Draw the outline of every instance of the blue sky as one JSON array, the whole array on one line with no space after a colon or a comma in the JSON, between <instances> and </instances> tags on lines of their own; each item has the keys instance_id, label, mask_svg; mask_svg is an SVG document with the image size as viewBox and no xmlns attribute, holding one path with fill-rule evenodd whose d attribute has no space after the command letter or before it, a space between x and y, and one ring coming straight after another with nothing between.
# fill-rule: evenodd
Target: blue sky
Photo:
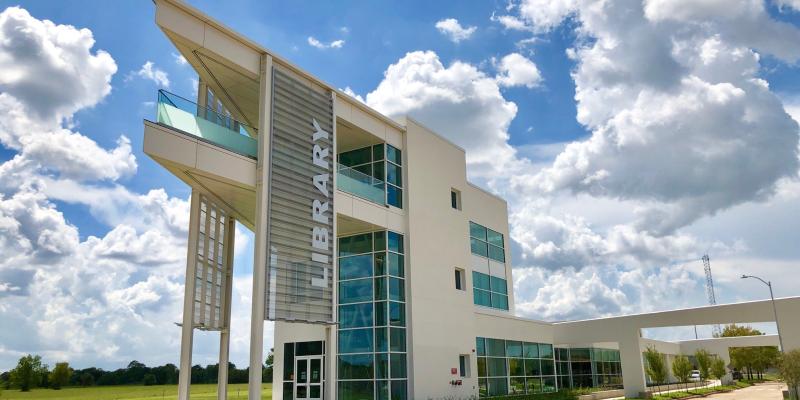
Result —
<instances>
[{"instance_id":1,"label":"blue sky","mask_svg":"<svg viewBox=\"0 0 800 400\"><path fill-rule=\"evenodd\" d=\"M736 278L742 273L761 273L778 282L777 295L796 295L799 279L792 272L800 257L795 241L800 221L796 118L800 118L800 4L795 0L741 0L727 5L679 0L609 1L606 9L592 9L582 0L526 0L476 3L355 1L344 7L325 2L189 1L192 5L335 86L349 89L374 108L393 116L409 113L467 149L470 179L509 200L517 313L531 318L555 320L704 305L701 254L710 252L721 303L763 298L762 289ZM9 116L13 110L48 109L57 118L7 118L0 126L0 222L0 246L14 261L0 264L0 297L9 302L0 308L0 318L18 324L24 335L0 333L0 370L10 367L23 352L41 353L49 363L66 357L79 366L119 367L134 357L149 364L177 361L177 333L171 325L180 315L185 208L190 189L142 153L142 119L152 119L158 87L192 98L196 74L176 59L176 50L154 23L154 5L141 1L0 2L0 13L30 30L0 30L0 39L36 38L69 47L41 29L44 19L65 27L61 37L80 37L78 29L88 29L94 45L69 51L68 64L92 59L103 65L71 70L48 62L41 54L24 64L18 48L0 46L0 71L52 71L35 77L9 72L0 77L0 109ZM240 228L232 352L234 362L245 363L252 237ZM54 105L27 93L60 93L65 82L60 74L81 83L83 91ZM436 25L453 18L464 38ZM686 337L688 328L656 333L665 338ZM214 351L197 350L199 363L212 362ZM200 333L198 349L215 342L214 336ZM28 16L6 10L14 5L28 11ZM52 338L59 331L76 332L68 338ZM100 274L104 268L118 281L109 282ZM52 302L61 305L58 312L43 306ZM166 329L174 338L160 341ZM391 100L406 99L405 109ZM312 37L325 47L311 46Z\"/></svg>"}]
</instances>

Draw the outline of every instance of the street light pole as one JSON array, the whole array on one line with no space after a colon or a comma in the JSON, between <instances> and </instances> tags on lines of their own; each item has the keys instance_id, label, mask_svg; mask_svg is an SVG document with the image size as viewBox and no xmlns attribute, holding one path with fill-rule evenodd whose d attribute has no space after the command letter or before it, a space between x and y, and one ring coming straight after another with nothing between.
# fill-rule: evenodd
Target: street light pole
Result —
<instances>
[{"instance_id":1,"label":"street light pole","mask_svg":"<svg viewBox=\"0 0 800 400\"><path fill-rule=\"evenodd\" d=\"M766 281L760 277L747 275L742 275L741 277L742 279L751 278L757 279L769 287L770 295L773 309L776 326L778 332L778 336L780 347L781 353L784 353L784 349L777 312L776 305L774 297L772 288L771 281Z\"/></svg>"}]
</instances>

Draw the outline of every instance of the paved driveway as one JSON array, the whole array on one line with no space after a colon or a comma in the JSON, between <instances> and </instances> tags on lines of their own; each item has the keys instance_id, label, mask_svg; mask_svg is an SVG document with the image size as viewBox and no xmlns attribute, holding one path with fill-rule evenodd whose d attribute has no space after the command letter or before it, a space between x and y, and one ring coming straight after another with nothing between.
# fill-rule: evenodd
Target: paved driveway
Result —
<instances>
[{"instance_id":1,"label":"paved driveway","mask_svg":"<svg viewBox=\"0 0 800 400\"><path fill-rule=\"evenodd\" d=\"M744 400L783 400L782 392L785 388L785 384L775 383L756 385L732 392L713 395L706 398L708 399Z\"/></svg>"}]
</instances>

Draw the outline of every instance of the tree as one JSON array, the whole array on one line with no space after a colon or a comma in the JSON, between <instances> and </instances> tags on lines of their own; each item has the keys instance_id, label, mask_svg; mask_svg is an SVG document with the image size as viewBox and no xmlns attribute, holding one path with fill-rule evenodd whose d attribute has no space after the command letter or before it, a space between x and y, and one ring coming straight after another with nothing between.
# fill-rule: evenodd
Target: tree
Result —
<instances>
[{"instance_id":1,"label":"tree","mask_svg":"<svg viewBox=\"0 0 800 400\"><path fill-rule=\"evenodd\" d=\"M732 324L726 326L720 336L723 337L731 337L750 336L754 336L763 335L762 332L754 328L747 326Z\"/></svg>"},{"instance_id":2,"label":"tree","mask_svg":"<svg viewBox=\"0 0 800 400\"><path fill-rule=\"evenodd\" d=\"M263 377L262 381L270 384L273 380L273 376L274 354L274 348L271 348L266 359L262 376Z\"/></svg>"},{"instance_id":3,"label":"tree","mask_svg":"<svg viewBox=\"0 0 800 400\"><path fill-rule=\"evenodd\" d=\"M693 366L687 357L683 355L678 355L674 360L672 366L672 371L674 376L682 383L687 383L690 378Z\"/></svg>"},{"instance_id":4,"label":"tree","mask_svg":"<svg viewBox=\"0 0 800 400\"><path fill-rule=\"evenodd\" d=\"M790 398L795 400L800 399L800 350L796 349L786 353L782 356L778 365L781 378L786 382L790 393Z\"/></svg>"},{"instance_id":5,"label":"tree","mask_svg":"<svg viewBox=\"0 0 800 400\"><path fill-rule=\"evenodd\" d=\"M696 360L698 364L698 368L702 380L706 380L711 376L710 371L712 359L712 355L708 351L704 349L697 349L694 355Z\"/></svg>"},{"instance_id":6,"label":"tree","mask_svg":"<svg viewBox=\"0 0 800 400\"><path fill-rule=\"evenodd\" d=\"M73 372L68 363L66 362L60 362L55 365L53 370L49 376L49 382L52 389L58 390L62 387L67 385Z\"/></svg>"},{"instance_id":7,"label":"tree","mask_svg":"<svg viewBox=\"0 0 800 400\"><path fill-rule=\"evenodd\" d=\"M47 366L42 364L40 355L34 356L29 354L20 358L16 367L12 370L10 375L12 384L20 388L21 391L29 391L31 388L39 386L42 382L43 375L46 375L47 370Z\"/></svg>"},{"instance_id":8,"label":"tree","mask_svg":"<svg viewBox=\"0 0 800 400\"><path fill-rule=\"evenodd\" d=\"M94 384L94 376L87 372L85 372L80 375L79 382L80 380L80 385L84 387L93 386Z\"/></svg>"},{"instance_id":9,"label":"tree","mask_svg":"<svg viewBox=\"0 0 800 400\"><path fill-rule=\"evenodd\" d=\"M151 373L146 373L143 378L143 382L144 386L149 386L156 385L157 383L155 375Z\"/></svg>"},{"instance_id":10,"label":"tree","mask_svg":"<svg viewBox=\"0 0 800 400\"><path fill-rule=\"evenodd\" d=\"M648 346L644 354L647 365L645 371L652 382L660 385L666 382L667 378L667 369L664 360L664 356L656 350L654 346Z\"/></svg>"},{"instance_id":11,"label":"tree","mask_svg":"<svg viewBox=\"0 0 800 400\"><path fill-rule=\"evenodd\" d=\"M724 360L718 357L716 357L711 363L711 375L721 382L722 377L724 377L727 373Z\"/></svg>"}]
</instances>

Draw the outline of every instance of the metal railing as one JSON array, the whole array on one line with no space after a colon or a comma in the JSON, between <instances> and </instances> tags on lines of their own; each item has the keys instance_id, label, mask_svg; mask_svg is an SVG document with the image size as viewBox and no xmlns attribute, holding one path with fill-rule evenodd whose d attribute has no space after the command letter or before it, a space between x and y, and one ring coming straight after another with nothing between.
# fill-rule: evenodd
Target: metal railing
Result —
<instances>
[{"instance_id":1,"label":"metal railing","mask_svg":"<svg viewBox=\"0 0 800 400\"><path fill-rule=\"evenodd\" d=\"M188 134L196 136L221 147L252 158L257 158L257 140L250 136L257 136L257 130L236 120L230 115L226 113L221 113L209 107L203 107L185 98L163 90L158 90L158 101L157 122L176 129Z\"/></svg>"},{"instance_id":2,"label":"metal railing","mask_svg":"<svg viewBox=\"0 0 800 400\"><path fill-rule=\"evenodd\" d=\"M337 163L337 188L343 191L365 199L378 204L386 205L386 191L384 181L378 179L349 167Z\"/></svg>"}]
</instances>

